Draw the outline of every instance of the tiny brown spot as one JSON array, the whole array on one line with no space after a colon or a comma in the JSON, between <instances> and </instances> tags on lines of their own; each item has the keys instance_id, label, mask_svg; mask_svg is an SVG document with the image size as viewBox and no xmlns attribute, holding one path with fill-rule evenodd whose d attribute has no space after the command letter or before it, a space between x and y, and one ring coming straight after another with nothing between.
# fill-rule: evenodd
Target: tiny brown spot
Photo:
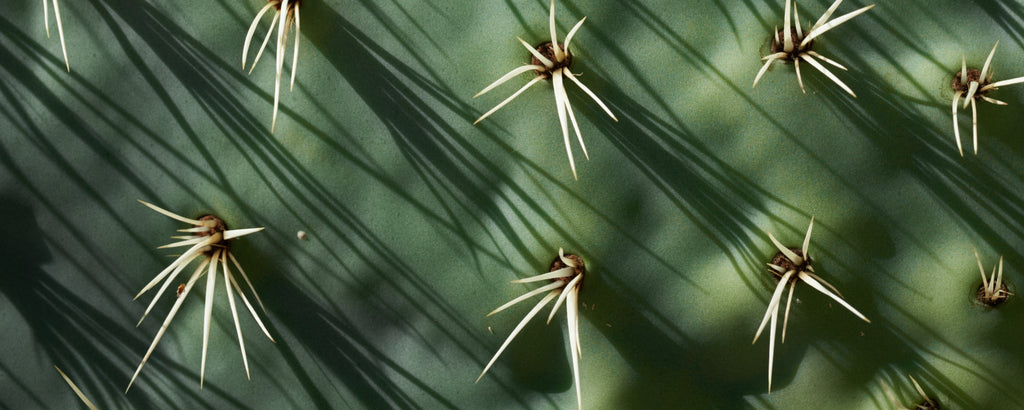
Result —
<instances>
[{"instance_id":1,"label":"tiny brown spot","mask_svg":"<svg viewBox=\"0 0 1024 410\"><path fill-rule=\"evenodd\" d=\"M288 6L289 13L302 3L302 0L293 0L295 1L290 0ZM273 3L273 7L277 10L280 11L282 0L268 0L268 3Z\"/></svg>"},{"instance_id":2,"label":"tiny brown spot","mask_svg":"<svg viewBox=\"0 0 1024 410\"><path fill-rule=\"evenodd\" d=\"M181 285L180 283L177 289L177 297L179 297L180 298L185 288L185 284L183 282Z\"/></svg>"},{"instance_id":3,"label":"tiny brown spot","mask_svg":"<svg viewBox=\"0 0 1024 410\"><path fill-rule=\"evenodd\" d=\"M196 237L197 236L203 237L212 235L218 232L223 232L227 230L226 225L222 220L211 214L202 216L198 219L201 221L215 221L215 225L208 231L196 233Z\"/></svg>"},{"instance_id":4,"label":"tiny brown spot","mask_svg":"<svg viewBox=\"0 0 1024 410\"><path fill-rule=\"evenodd\" d=\"M801 48L800 44L803 40L804 36L799 35L795 29L791 27L790 32L794 46L793 50L789 52L790 56L786 59L794 59L795 55L802 51L810 50L814 43L813 39ZM771 44L770 49L772 54L778 53L784 51L784 32L780 29L777 33L778 39L781 40L776 43L774 35L771 39Z\"/></svg>"},{"instance_id":5,"label":"tiny brown spot","mask_svg":"<svg viewBox=\"0 0 1024 410\"><path fill-rule=\"evenodd\" d=\"M776 270L769 268L769 271L777 281L781 279L785 272L792 270L799 272L809 270L809 266L811 262L810 258L804 258L802 265L797 265L781 252L777 252L773 257L770 263L782 268L784 272L777 272ZM802 250L798 248L789 248L796 256L804 257Z\"/></svg>"},{"instance_id":6,"label":"tiny brown spot","mask_svg":"<svg viewBox=\"0 0 1024 410\"><path fill-rule=\"evenodd\" d=\"M980 70L974 69L967 69L967 82L963 83L961 80L961 75L962 71L958 71L953 75L952 86L954 92L961 92L965 93L969 91L971 81L972 82L979 82L979 87L975 95L981 95L985 93L980 89L989 82L981 80L981 74Z\"/></svg>"},{"instance_id":7,"label":"tiny brown spot","mask_svg":"<svg viewBox=\"0 0 1024 410\"><path fill-rule=\"evenodd\" d=\"M915 405L914 409L921 410L939 410L940 406L937 402L930 400L926 400Z\"/></svg>"},{"instance_id":8,"label":"tiny brown spot","mask_svg":"<svg viewBox=\"0 0 1024 410\"><path fill-rule=\"evenodd\" d=\"M213 227L206 231L195 233L194 235L198 237L204 237L213 235L219 233L225 232L227 229L226 225L223 220L211 214L207 214L197 219L204 222L209 221L213 221L215 222ZM228 249L228 241L221 240L220 242L212 244L213 246L225 249ZM212 256L213 252L212 246L210 249L204 252L205 255ZM196 225L199 226L206 226L204 225Z\"/></svg>"},{"instance_id":9,"label":"tiny brown spot","mask_svg":"<svg viewBox=\"0 0 1024 410\"><path fill-rule=\"evenodd\" d=\"M581 275L585 273L585 263L581 258L574 254L564 254L564 257L569 260L576 264L575 271L573 276L577 275ZM549 272L564 268L569 266L561 259L563 258L556 256L552 262L549 268Z\"/></svg>"},{"instance_id":10,"label":"tiny brown spot","mask_svg":"<svg viewBox=\"0 0 1024 410\"><path fill-rule=\"evenodd\" d=\"M995 307L1000 305L1005 302L1011 294L1005 281L1000 287L993 295L989 296L986 295L986 290L983 284L979 285L976 291L976 302L991 307Z\"/></svg>"},{"instance_id":11,"label":"tiny brown spot","mask_svg":"<svg viewBox=\"0 0 1024 410\"><path fill-rule=\"evenodd\" d=\"M536 50L543 56L552 62L555 65L549 69L545 67L545 70L535 70L538 76L541 76L546 78L550 77L550 72L559 68L567 67L571 66L573 59L572 53L565 49L563 44L560 43L559 45L565 55L564 60L560 62L556 59L553 44L552 42L547 41L536 46ZM541 66L546 66L538 58L531 53L531 64Z\"/></svg>"},{"instance_id":12,"label":"tiny brown spot","mask_svg":"<svg viewBox=\"0 0 1024 410\"><path fill-rule=\"evenodd\" d=\"M563 257L573 262L576 266L573 274L567 277L557 279L553 279L553 281L561 281L567 283L577 276L580 275L584 275L586 270L584 261L581 258L574 254L565 253ZM558 256L556 256L550 265L549 272L552 272L569 266ZM582 278L576 287L581 288L583 284Z\"/></svg>"}]
</instances>

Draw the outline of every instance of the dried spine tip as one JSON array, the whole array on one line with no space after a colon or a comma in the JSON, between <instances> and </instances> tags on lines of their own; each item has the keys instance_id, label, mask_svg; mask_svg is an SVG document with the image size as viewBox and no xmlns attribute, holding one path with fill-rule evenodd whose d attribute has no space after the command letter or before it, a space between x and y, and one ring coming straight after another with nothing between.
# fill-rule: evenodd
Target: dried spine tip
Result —
<instances>
[{"instance_id":1,"label":"dried spine tip","mask_svg":"<svg viewBox=\"0 0 1024 410\"><path fill-rule=\"evenodd\" d=\"M52 4L54 9L54 13L57 24L60 40L62 52L65 62L67 71L70 72L70 68L65 39L59 5L57 0L52 0ZM48 5L47 0L43 0L44 10L44 25L48 39L50 37Z\"/></svg>"},{"instance_id":2,"label":"dried spine tip","mask_svg":"<svg viewBox=\"0 0 1024 410\"><path fill-rule=\"evenodd\" d=\"M267 5L261 9L251 23L244 42L242 56L242 67L244 71L248 58L249 48L257 26L263 16L271 9L276 10L270 24L271 28L267 33L249 69L250 74L262 55L273 33L276 23L277 40L275 62L275 84L271 132L275 129L280 97L281 79L286 56L287 38L290 30L294 25L294 41L290 83L290 90L294 88L295 77L297 68L301 27L300 8L301 0L269 0ZM284 13L280 12L283 7L286 11Z\"/></svg>"},{"instance_id":3,"label":"dried spine tip","mask_svg":"<svg viewBox=\"0 0 1024 410\"><path fill-rule=\"evenodd\" d=\"M81 401L91 410L96 410L99 408L94 404L87 398L82 390L69 378L60 368L55 365L55 369L59 372L60 375L71 388Z\"/></svg>"}]
</instances>

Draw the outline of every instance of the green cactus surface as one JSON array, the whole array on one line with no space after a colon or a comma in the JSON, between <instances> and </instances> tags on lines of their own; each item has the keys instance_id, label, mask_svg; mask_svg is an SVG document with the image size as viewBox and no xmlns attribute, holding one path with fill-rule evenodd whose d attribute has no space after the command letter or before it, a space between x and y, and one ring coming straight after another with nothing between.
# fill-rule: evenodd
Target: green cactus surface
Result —
<instances>
[{"instance_id":1,"label":"green cactus surface","mask_svg":"<svg viewBox=\"0 0 1024 410\"><path fill-rule=\"evenodd\" d=\"M559 37L587 17L571 41L572 72L614 112L617 122L575 84L565 84L590 159L567 128L579 179L573 178L550 80L541 81L476 125L474 121L536 76L529 71L474 99L473 95L532 57L516 37L534 46L549 40L549 0L303 0L295 89L289 89L294 31L289 39L274 130L275 40L252 71L242 68L242 44L262 1L60 0L70 73L52 22L48 39L40 1L0 1L0 299L0 408L86 408L55 365L99 408L436 409L577 408L565 308L546 326L547 309L524 328L478 383L473 382L535 300L486 316L494 309L540 285L508 282L546 272L562 247L587 263L579 298L581 407L592 409L718 408L867 409L911 406L923 400L908 375L942 408L1024 409L1024 308L1017 294L995 308L973 302L981 280L975 249L987 274L1004 258L1003 280L1014 294L1024 282L1024 85L1008 85L986 95L1009 105L977 104L978 152L973 151L970 107L958 109L964 155L956 147L951 110L953 77L963 62L979 70L998 41L991 67L997 80L1024 76L1024 5L1015 0L875 0L875 7L814 39L814 50L848 67L829 69L857 95L853 98L812 66L801 64L803 93L792 64L776 63L751 87L784 14L784 0L555 0ZM202 389L200 383L206 278L199 280L127 394L125 389L192 269L187 267L139 327L135 327L155 292L131 299L186 248L158 249L187 226L139 204L140 199L192 219L213 213L231 228L266 228L230 243L267 310L256 308L276 343L267 339L239 299L238 315L252 377L247 379L221 277L217 285ZM776 342L770 394L767 332L751 344L777 283L766 265L777 252L767 231L786 246L799 248L813 216L810 252L816 272L871 321L867 323L804 283L796 285L784 343ZM796 4L805 29L832 5L832 0L800 0ZM872 4L870 0L846 0L835 17ZM252 42L261 42L269 27L267 14Z\"/></svg>"}]
</instances>

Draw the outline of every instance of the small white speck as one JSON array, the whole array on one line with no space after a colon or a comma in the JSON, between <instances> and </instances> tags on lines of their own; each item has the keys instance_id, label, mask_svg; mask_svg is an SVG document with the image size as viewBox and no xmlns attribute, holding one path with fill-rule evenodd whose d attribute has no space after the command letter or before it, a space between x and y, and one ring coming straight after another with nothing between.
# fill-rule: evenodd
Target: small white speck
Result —
<instances>
[{"instance_id":1,"label":"small white speck","mask_svg":"<svg viewBox=\"0 0 1024 410\"><path fill-rule=\"evenodd\" d=\"M307 240L307 234L305 231L301 231L301 230L297 232L297 238L300 240Z\"/></svg>"},{"instance_id":2,"label":"small white speck","mask_svg":"<svg viewBox=\"0 0 1024 410\"><path fill-rule=\"evenodd\" d=\"M489 325L488 327L488 331L492 334L493 334L493 331L491 327Z\"/></svg>"}]
</instances>

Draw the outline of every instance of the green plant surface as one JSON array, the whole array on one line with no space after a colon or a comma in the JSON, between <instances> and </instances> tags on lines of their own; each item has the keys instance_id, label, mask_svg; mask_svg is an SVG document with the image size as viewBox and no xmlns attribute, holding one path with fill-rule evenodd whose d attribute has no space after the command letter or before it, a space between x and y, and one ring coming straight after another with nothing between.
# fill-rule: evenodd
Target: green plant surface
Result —
<instances>
[{"instance_id":1,"label":"green plant surface","mask_svg":"<svg viewBox=\"0 0 1024 410\"><path fill-rule=\"evenodd\" d=\"M784 1L556 1L559 34L587 16L573 43L574 71L616 114L616 123L579 89L568 87L591 159L575 148L579 181L570 171L549 83L538 84L475 127L471 122L531 79L528 73L476 99L471 96L530 57L515 37L536 45L548 36L548 1L310 0L303 2L299 65L294 92L283 88L276 128L270 133L274 77L273 54L265 55L250 76L241 69L241 45L260 1L191 2L91 0L60 2L71 70L66 72L58 38L46 38L39 2L2 2L0 10L0 227L0 324L6 336L0 359L0 405L12 408L73 408L81 402L52 366L58 365L99 408L566 408L576 407L563 311L547 326L534 318L478 384L472 382L528 308L520 305L487 318L485 314L533 287L508 282L545 271L560 247L585 259L588 273L581 292L582 394L585 408L890 408L882 380L908 405L920 398L906 376L912 374L930 397L948 408L1024 408L1023 308L1016 295L994 310L970 303L980 280L973 249L988 269L1004 256L1006 281L1014 292L1024 281L1021 114L1024 110L1024 87L1008 86L992 93L1009 106L979 105L979 153L957 153L950 116L951 80L965 54L969 66L980 67L996 40L1001 44L992 64L999 79L1024 76L1024 10L1017 1L908 0L883 3L816 39L815 49L849 68L833 71L858 94L855 100L815 70L803 69L804 95L791 65L777 64L752 88L772 31L782 24ZM272 344L246 313L240 313L253 379L246 380L230 312L219 287L203 388L199 386L203 293L191 295L127 395L123 390L173 303L167 297L138 328L134 327L152 296L132 297L172 260L173 250L156 250L183 226L138 204L140 198L188 217L214 213L233 228L266 227L232 246L264 301ZM767 341L750 344L775 285L765 265L775 253L766 231L797 247L812 215L816 223L810 248L816 271L872 322L868 325L805 285L797 286L785 344L776 345L772 393L767 393ZM831 1L798 1L801 19L818 18ZM846 0L836 13L850 12L870 2ZM960 112L961 134L970 136L969 113Z\"/></svg>"}]
</instances>

